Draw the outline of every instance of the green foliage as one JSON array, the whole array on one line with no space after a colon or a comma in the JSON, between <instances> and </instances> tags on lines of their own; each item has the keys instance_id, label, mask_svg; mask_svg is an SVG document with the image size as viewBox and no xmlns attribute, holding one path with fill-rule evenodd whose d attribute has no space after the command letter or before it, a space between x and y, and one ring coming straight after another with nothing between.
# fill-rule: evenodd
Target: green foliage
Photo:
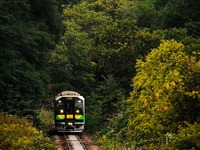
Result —
<instances>
[{"instance_id":1,"label":"green foliage","mask_svg":"<svg viewBox=\"0 0 200 150\"><path fill-rule=\"evenodd\" d=\"M130 107L127 112L128 117L129 115L128 126L128 130L127 134L130 142L136 143L135 145L139 147L148 146L153 146L157 147L158 143L162 144L164 141L164 135L168 132L177 132L176 126L184 121L191 122L197 121L200 115L198 111L200 107L198 97L199 93L198 89L199 85L193 83L195 82L191 79L195 79L197 74L200 70L199 62L195 56L190 56L185 53L186 50L183 44L172 40L170 41L163 41L157 49L153 49L151 53L147 56L145 62L138 60L137 65L137 75L133 79L133 91L129 100Z\"/></svg>"},{"instance_id":2,"label":"green foliage","mask_svg":"<svg viewBox=\"0 0 200 150\"><path fill-rule=\"evenodd\" d=\"M107 5L100 1L94 3L84 2L70 9L65 9L63 17L64 19L64 23L67 29L60 43L55 50L51 54L52 58L50 62L52 70L51 69L53 81L59 84L53 86L58 89L72 89L76 88L76 90L80 91L90 90L91 84L94 80L94 76L98 83L102 79L101 76L106 76L111 75L116 76L121 74L119 78L124 78L121 80L124 87L127 87L127 80L123 72L127 68L124 64L129 60L134 59L132 49L127 49L127 54L125 51L128 40L128 36L131 36L131 28L135 26L132 21L122 22L116 23L116 27L112 30L110 30L115 23L112 23L112 18L110 14L112 12L108 12L105 6ZM122 33L126 36L121 42L117 40ZM116 5L112 4L113 9L118 9L117 6L120 6L124 3L120 2ZM126 72L129 76L129 82L131 78L133 73L130 69ZM121 65L121 67L117 67L123 69L118 71L112 67L118 65ZM124 32L125 28L123 28L123 24L127 24L127 30L128 31ZM134 65L134 60L129 62L130 66ZM79 82L79 85L73 85L75 80ZM104 7L106 10L106 14L102 13ZM116 65L111 65L110 62L115 62ZM114 41L117 41L111 45L108 44ZM66 67L61 67L59 63L60 63ZM97 7L102 7L102 9L97 9ZM57 59L61 60L58 64ZM63 56L57 56L61 54L61 52ZM114 35L110 38L112 33ZM106 49L109 47L110 51ZM119 56L123 57L118 59ZM59 78L57 78L59 73ZM116 32L121 31L118 33ZM76 71L81 70L78 72Z\"/></svg>"},{"instance_id":3,"label":"green foliage","mask_svg":"<svg viewBox=\"0 0 200 150\"><path fill-rule=\"evenodd\" d=\"M139 27L146 27L151 28L152 26L155 21L155 17L157 12L156 11L154 4L156 0L140 0L138 1L134 1L134 3L130 10L131 14L130 15L136 20Z\"/></svg>"},{"instance_id":4,"label":"green foliage","mask_svg":"<svg viewBox=\"0 0 200 150\"><path fill-rule=\"evenodd\" d=\"M122 111L120 112L112 114L114 115L110 118L108 118L108 120L104 126L96 133L96 135L98 139L98 144L100 144L102 149L111 149L109 150L117 149L115 150L122 149L126 149L130 148L130 146L127 140L127 135L126 135L128 127L127 129L126 125L127 127L128 117L124 112L125 110L124 106L126 105L123 103L121 103L120 107L122 108L118 111Z\"/></svg>"},{"instance_id":5,"label":"green foliage","mask_svg":"<svg viewBox=\"0 0 200 150\"><path fill-rule=\"evenodd\" d=\"M171 5L169 1L150 0L134 1L124 1L118 0L114 1L100 0L92 1L85 1L64 10L63 18L66 29L65 35L60 43L55 50L51 54L52 58L53 78L57 84L57 89L74 88L72 81L78 81L81 85L84 81L85 89L78 85L75 89L88 90L87 94L87 129L93 132L96 132L101 144L110 149L116 149L119 147L149 147L153 149L158 147L167 149L169 147L165 143L165 134L168 132L177 132L176 126L181 122L186 120L193 123L198 117L196 110L200 107L194 105L198 100L188 96L191 88L197 95L198 83L197 78L198 68L190 70L193 65L198 66L198 56L199 44L198 40L188 35L192 33L197 37L196 30L189 25L191 30L174 28L168 29L170 27L185 27L182 20L173 20L177 13L170 14L176 10L179 14L184 10L180 7L186 8L187 2L177 2L177 5L163 11L159 9L158 4L163 8ZM80 81L73 72L75 72L74 67L79 71L79 64L70 61L73 59L77 61L73 56L77 54L88 61L81 69L87 66L93 69L90 73L93 82L85 82L85 78ZM133 94L130 99L131 103L126 106L123 101L130 91L130 86L131 78L136 75L135 63L138 58L143 59L136 64L138 73L133 81ZM188 83L187 90L181 93L181 88L183 83ZM192 113L190 117L186 119L183 112ZM172 17L173 22L167 20L168 13L174 17ZM168 40L170 41L164 42L159 46L161 40ZM190 111L194 106L195 112ZM162 28L166 28L166 30L158 30ZM192 76L188 73L186 72L192 72ZM116 93L120 93L118 98ZM176 25L179 21L182 23ZM170 26L171 22L175 24ZM84 77L85 73L80 75ZM186 99L190 99L189 103ZM195 118L191 118L194 114ZM79 61L84 64L84 61ZM187 19L183 20L187 22Z\"/></svg>"},{"instance_id":6,"label":"green foliage","mask_svg":"<svg viewBox=\"0 0 200 150\"><path fill-rule=\"evenodd\" d=\"M48 27L49 32L52 34L55 40L59 40L61 37L63 30L63 25L61 23L60 14L58 10L58 6L59 6L56 0L29 0L31 7L31 12L36 19L37 20L43 20Z\"/></svg>"},{"instance_id":7,"label":"green foliage","mask_svg":"<svg viewBox=\"0 0 200 150\"><path fill-rule=\"evenodd\" d=\"M182 145L186 148L198 147L198 140L191 144L192 139L198 139L197 131L192 132L193 126L197 128L200 119L199 110L200 106L199 101L199 75L200 69L199 62L200 58L199 51L200 47L199 38L199 0L190 1L158 0L89 0L85 1L59 0L15 0L11 1L1 0L0 5L0 66L0 109L21 116L33 116L37 119L38 110L47 95L47 84L51 81L48 87L49 95L54 95L61 91L71 89L79 92L86 96L87 115L87 129L97 134L104 149L117 149L124 148L168 149L169 145L177 149ZM17 143L16 148L26 142L33 146L34 142L22 137ZM166 145L166 133L172 133L175 141ZM49 113L41 109L39 119L50 118ZM133 88L127 105L124 101L131 90L130 84L133 77ZM177 128L185 122L191 124L184 128ZM193 133L190 138L185 137L185 133L189 131ZM40 141L38 137L36 149L41 149ZM15 128L11 125L1 127L7 132L7 128ZM182 144L184 136L187 140L186 145ZM60 23L62 11L63 25ZM42 124L47 123L49 120L43 120ZM198 122L196 127L193 123ZM61 39L60 36L65 31Z\"/></svg>"},{"instance_id":8,"label":"green foliage","mask_svg":"<svg viewBox=\"0 0 200 150\"><path fill-rule=\"evenodd\" d=\"M105 135L103 135L98 142L100 142L98 143L102 145L102 149L106 149L111 150L117 149L115 144L117 143L113 143L115 142L111 140Z\"/></svg>"},{"instance_id":9,"label":"green foliage","mask_svg":"<svg viewBox=\"0 0 200 150\"><path fill-rule=\"evenodd\" d=\"M175 27L184 27L185 23L190 22L192 23L198 21L199 23L199 18L197 17L199 14L200 13L198 7L196 7L200 4L198 0L190 1L185 1L177 0L179 1L169 0L165 1L163 4L159 3L161 1L159 0L154 4L156 5L158 14L157 17L158 20L156 20L159 26L166 28Z\"/></svg>"},{"instance_id":10,"label":"green foliage","mask_svg":"<svg viewBox=\"0 0 200 150\"><path fill-rule=\"evenodd\" d=\"M101 12L105 13L106 16L110 16L108 17L112 19L110 20L116 21L114 20L119 20L126 17L130 15L129 12L129 11L131 7L132 5L133 7L133 2L128 0L116 0L112 1L106 0L98 0L89 2L89 8L97 12Z\"/></svg>"},{"instance_id":11,"label":"green foliage","mask_svg":"<svg viewBox=\"0 0 200 150\"><path fill-rule=\"evenodd\" d=\"M84 94L86 91L90 90L91 86L94 81L93 66L94 63L91 60L88 54L88 50L91 49L92 40L89 38L92 33L89 32L93 23L97 24L96 23L97 19L92 19L99 16L90 16L91 14L94 15L99 14L93 14L85 9L85 7L77 7L75 6L71 9L65 9L63 17L64 19L64 24L67 29L63 37L60 42L56 47L54 51L51 52L50 57L51 55L50 64L50 69L52 80L52 89L55 94L65 89L67 90L69 89L77 91ZM86 19L82 20L83 16Z\"/></svg>"},{"instance_id":12,"label":"green foliage","mask_svg":"<svg viewBox=\"0 0 200 150\"><path fill-rule=\"evenodd\" d=\"M135 22L130 19L123 19L123 14L127 12L125 8L127 8L129 1L124 2L120 1L112 1L114 2L100 0L93 2L84 2L70 9L64 9L64 22L68 30L65 35L66 35L63 39L65 46L71 50L76 48L72 47L76 42L76 46L80 44L82 46L92 63L90 66L94 69L93 73L96 80L98 82L103 80L102 76L107 76L111 75L120 81L121 86L124 88L129 88L130 82L135 70L132 70L132 66L134 66L135 60L135 50L133 44L134 40L133 35L136 29ZM70 34L75 35L81 35L81 41L78 40L74 42L74 39L68 37Z\"/></svg>"},{"instance_id":13,"label":"green foliage","mask_svg":"<svg viewBox=\"0 0 200 150\"><path fill-rule=\"evenodd\" d=\"M193 149L195 150L200 149L200 125L196 123L194 124L187 124L187 126L185 127L183 126L179 126L178 133L179 134L173 134L170 140L170 145L171 145L173 149Z\"/></svg>"},{"instance_id":14,"label":"green foliage","mask_svg":"<svg viewBox=\"0 0 200 150\"><path fill-rule=\"evenodd\" d=\"M184 27L192 29L192 32L199 35L199 31L196 30L198 26L199 22L200 21L198 15L199 17L200 12L198 7L200 4L198 0L191 1L173 0L137 0L133 1L132 0L132 5L129 12L130 16L137 21L138 26L143 27L147 27L153 29L164 29ZM197 31L198 32L193 32L193 31Z\"/></svg>"},{"instance_id":15,"label":"green foliage","mask_svg":"<svg viewBox=\"0 0 200 150\"><path fill-rule=\"evenodd\" d=\"M48 110L47 110L44 108L40 109L40 110L38 114L39 125L38 125L40 129L41 129L46 132L49 132L47 131L52 129L50 128L51 126L54 122L54 115L52 111Z\"/></svg>"},{"instance_id":16,"label":"green foliage","mask_svg":"<svg viewBox=\"0 0 200 150\"><path fill-rule=\"evenodd\" d=\"M49 60L48 54L49 48L53 46L54 35L52 29L53 28L56 30L54 25L50 25L48 21L49 17L55 22L59 17L53 14L56 8L50 8L44 12L40 12L41 16L37 16L35 11L35 6L37 2L31 2L27 0L22 0L6 1L2 0L0 4L0 33L1 31L0 39L1 37L0 46L0 63L1 67L0 74L0 106L1 110L22 116L31 115L36 116L35 110L41 105L46 95L46 86L50 79L47 70L48 58ZM47 3L42 3L41 7L45 5L47 7ZM60 23L57 20L56 23Z\"/></svg>"},{"instance_id":17,"label":"green foliage","mask_svg":"<svg viewBox=\"0 0 200 150\"><path fill-rule=\"evenodd\" d=\"M35 150L42 149L47 150L51 150L55 149L55 148L50 139L46 137L42 131L39 131L35 128L32 125L28 120L24 118L20 118L16 116L9 115L5 113L0 113L0 133L1 131L0 138L0 149L19 149L24 150L28 149Z\"/></svg>"},{"instance_id":18,"label":"green foliage","mask_svg":"<svg viewBox=\"0 0 200 150\"><path fill-rule=\"evenodd\" d=\"M52 79L53 87L53 91L57 91L54 93L59 93L57 92L70 89L73 90L78 91L81 93L85 93L82 91L86 91L88 90L90 85L93 81L93 76L92 63L90 59L87 54L86 50L90 47L89 44L90 44L87 37L87 33L82 32L78 32L79 28L79 27L76 23L67 21L65 23L69 31L65 33L63 38L61 42L56 46L55 50L51 52L50 66L50 70Z\"/></svg>"},{"instance_id":19,"label":"green foliage","mask_svg":"<svg viewBox=\"0 0 200 150\"><path fill-rule=\"evenodd\" d=\"M81 2L83 0L57 0L58 5L60 13L62 13L64 9L72 7L77 4Z\"/></svg>"},{"instance_id":20,"label":"green foliage","mask_svg":"<svg viewBox=\"0 0 200 150\"><path fill-rule=\"evenodd\" d=\"M100 131L104 132L104 130L106 130L103 126L111 119L115 117L120 110L121 105L123 100L124 99L122 90L120 89L118 84L112 76L106 78L105 81L100 84L87 99L89 99L86 101L87 109L87 114L88 112L87 119L87 128L93 127L92 128L94 129L92 131L94 132L99 130L99 126L102 126L103 129ZM94 128L95 125L98 128Z\"/></svg>"}]
</instances>

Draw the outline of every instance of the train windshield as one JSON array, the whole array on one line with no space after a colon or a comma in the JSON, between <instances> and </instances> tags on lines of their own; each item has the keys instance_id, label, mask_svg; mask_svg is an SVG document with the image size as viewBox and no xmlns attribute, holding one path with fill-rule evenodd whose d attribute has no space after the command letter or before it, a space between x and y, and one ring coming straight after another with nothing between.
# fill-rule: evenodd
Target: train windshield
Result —
<instances>
[{"instance_id":1,"label":"train windshield","mask_svg":"<svg viewBox=\"0 0 200 150\"><path fill-rule=\"evenodd\" d=\"M58 100L56 106L56 110L57 114L83 114L83 100L82 100L78 98L68 98L68 97L66 98L62 97L62 98Z\"/></svg>"},{"instance_id":2,"label":"train windshield","mask_svg":"<svg viewBox=\"0 0 200 150\"><path fill-rule=\"evenodd\" d=\"M69 114L73 114L74 110L74 101L72 100L68 100L68 99L67 97L66 104L66 113Z\"/></svg>"},{"instance_id":3,"label":"train windshield","mask_svg":"<svg viewBox=\"0 0 200 150\"><path fill-rule=\"evenodd\" d=\"M64 101L60 100L58 100L56 105L57 109L56 108L56 113L59 114L59 113L62 114L64 113Z\"/></svg>"},{"instance_id":4,"label":"train windshield","mask_svg":"<svg viewBox=\"0 0 200 150\"><path fill-rule=\"evenodd\" d=\"M83 112L83 101L79 99L76 99L75 102L75 113L78 114L82 114Z\"/></svg>"}]
</instances>

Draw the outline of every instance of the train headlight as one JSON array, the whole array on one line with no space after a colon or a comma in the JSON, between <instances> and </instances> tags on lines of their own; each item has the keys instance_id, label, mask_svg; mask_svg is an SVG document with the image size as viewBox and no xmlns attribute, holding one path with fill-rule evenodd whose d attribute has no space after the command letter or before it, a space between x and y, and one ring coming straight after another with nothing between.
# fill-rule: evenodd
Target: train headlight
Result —
<instances>
[{"instance_id":1,"label":"train headlight","mask_svg":"<svg viewBox=\"0 0 200 150\"><path fill-rule=\"evenodd\" d=\"M77 108L76 113L80 113L80 110L78 109Z\"/></svg>"},{"instance_id":2,"label":"train headlight","mask_svg":"<svg viewBox=\"0 0 200 150\"><path fill-rule=\"evenodd\" d=\"M64 110L62 109L61 108L60 113L64 113Z\"/></svg>"}]
</instances>

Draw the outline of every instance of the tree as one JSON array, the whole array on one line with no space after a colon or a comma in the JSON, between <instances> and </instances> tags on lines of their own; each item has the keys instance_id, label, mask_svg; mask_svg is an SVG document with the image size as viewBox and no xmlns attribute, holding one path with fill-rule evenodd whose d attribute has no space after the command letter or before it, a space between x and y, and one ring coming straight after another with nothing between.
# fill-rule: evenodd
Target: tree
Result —
<instances>
[{"instance_id":1,"label":"tree","mask_svg":"<svg viewBox=\"0 0 200 150\"><path fill-rule=\"evenodd\" d=\"M86 103L87 107L87 114L88 112L87 119L88 117L87 128L92 132L96 132L100 129L98 128L102 128L101 131L102 134L108 134L110 131L111 126L105 126L111 121L113 124L113 119L116 118L117 114L121 112L122 104L122 103L124 99L124 93L121 92L123 91L120 87L118 82L111 76L110 76L101 82L96 86L98 87L94 89L90 96L88 96L88 99Z\"/></svg>"},{"instance_id":2,"label":"tree","mask_svg":"<svg viewBox=\"0 0 200 150\"><path fill-rule=\"evenodd\" d=\"M57 93L64 90L74 90L79 92L83 94L89 89L90 89L90 86L93 82L93 76L92 63L90 59L87 54L87 50L90 46L90 42L88 39L88 34L80 31L80 28L75 22L65 21L65 24L68 30L65 33L59 44L57 44L56 48L51 53L50 66L50 70L52 79L53 89L53 93Z\"/></svg>"},{"instance_id":3,"label":"tree","mask_svg":"<svg viewBox=\"0 0 200 150\"><path fill-rule=\"evenodd\" d=\"M141 27L146 27L152 29L160 29L179 28L183 28L185 27L191 30L191 33L199 34L199 32L194 32L198 30L199 24L199 17L200 12L198 7L200 4L198 0L191 1L181 0L133 0L135 1L131 1L132 5L130 11L129 16L137 21L137 25Z\"/></svg>"},{"instance_id":4,"label":"tree","mask_svg":"<svg viewBox=\"0 0 200 150\"><path fill-rule=\"evenodd\" d=\"M199 4L199 1L195 0L196 1L184 1L178 0L180 1L168 0L163 3L161 3L160 0L157 0L155 3L156 8L158 12L158 20L156 21L159 21L158 25L160 25L160 27L168 28L173 27L184 27L186 23L191 22L191 23L194 22L198 21L199 23L199 18L198 16L200 12L198 8Z\"/></svg>"},{"instance_id":5,"label":"tree","mask_svg":"<svg viewBox=\"0 0 200 150\"><path fill-rule=\"evenodd\" d=\"M145 62L140 60L137 63L137 75L133 79L133 91L129 100L130 107L127 112L127 115L129 115L128 130L127 134L130 141L134 141L138 144L135 146L142 146L157 145L158 143L162 143L166 133L169 132L175 133L177 130L177 126L178 126L185 121L189 123L194 123L192 122L197 121L200 115L198 111L200 106L200 102L198 99L199 91L197 90L199 87L197 80L200 69L199 60L197 60L195 55L187 55L184 45L173 40L168 41L163 41L157 49L153 49L151 53L147 56Z\"/></svg>"},{"instance_id":6,"label":"tree","mask_svg":"<svg viewBox=\"0 0 200 150\"><path fill-rule=\"evenodd\" d=\"M34 17L35 20L41 21L45 23L47 25L49 33L51 34L55 41L58 41L61 37L64 31L63 26L61 22L61 12L59 12L59 5L56 0L29 0L30 6L30 12Z\"/></svg>"},{"instance_id":7,"label":"tree","mask_svg":"<svg viewBox=\"0 0 200 150\"><path fill-rule=\"evenodd\" d=\"M52 42L53 36L49 34L48 27L42 20L35 20L31 13L30 5L28 0L24 0L4 1L4 0L0 2L0 33L1 31L0 39L1 37L0 46L0 61L1 65L0 76L0 107L2 111L6 111L12 113L22 116L28 115L35 115L37 109L44 99L46 95L46 87L49 80L49 76L47 70L48 55L49 47L53 46Z\"/></svg>"}]
</instances>

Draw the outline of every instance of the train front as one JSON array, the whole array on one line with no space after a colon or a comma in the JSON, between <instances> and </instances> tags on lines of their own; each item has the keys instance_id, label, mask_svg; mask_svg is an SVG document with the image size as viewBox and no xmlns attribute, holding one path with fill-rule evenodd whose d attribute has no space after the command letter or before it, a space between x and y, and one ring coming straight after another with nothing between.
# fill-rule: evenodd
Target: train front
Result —
<instances>
[{"instance_id":1,"label":"train front","mask_svg":"<svg viewBox=\"0 0 200 150\"><path fill-rule=\"evenodd\" d=\"M55 111L55 118L54 116L56 130L59 132L81 132L84 130L85 118L85 98L78 93L73 91L65 91L60 93L56 96L54 105Z\"/></svg>"}]
</instances>

